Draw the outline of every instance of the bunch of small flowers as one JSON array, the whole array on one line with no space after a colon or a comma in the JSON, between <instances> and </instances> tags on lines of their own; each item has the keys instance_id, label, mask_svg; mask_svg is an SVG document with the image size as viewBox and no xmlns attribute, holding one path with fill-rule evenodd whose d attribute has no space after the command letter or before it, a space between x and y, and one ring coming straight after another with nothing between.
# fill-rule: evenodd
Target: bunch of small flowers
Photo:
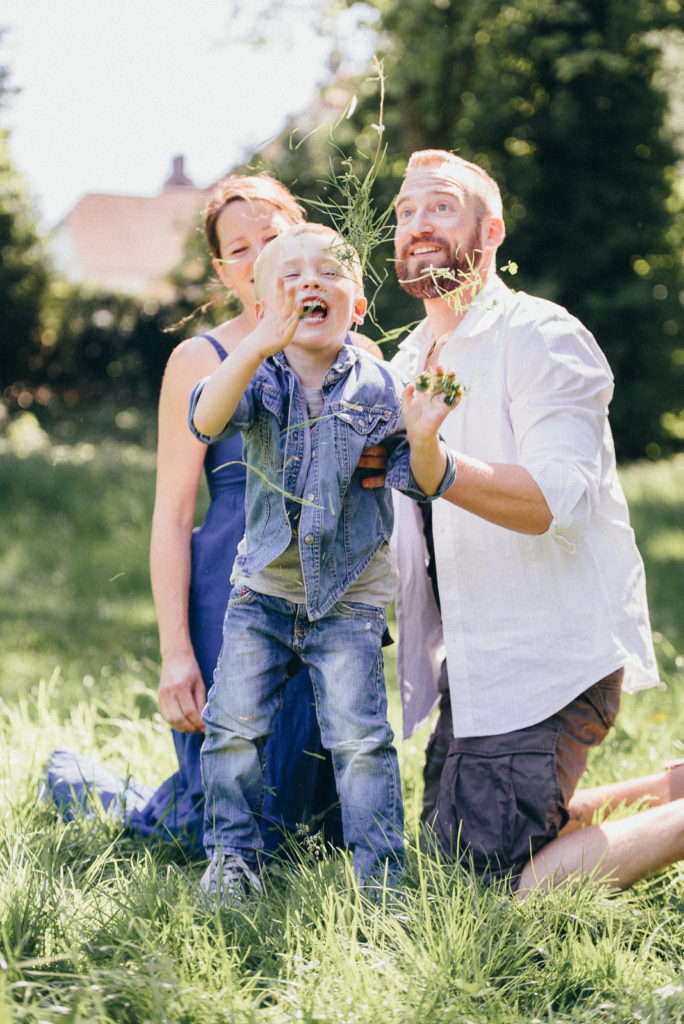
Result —
<instances>
[{"instance_id":1,"label":"bunch of small flowers","mask_svg":"<svg viewBox=\"0 0 684 1024\"><path fill-rule=\"evenodd\" d=\"M464 392L464 386L457 381L455 372L452 368L444 371L441 367L437 367L436 371L432 373L425 371L419 374L415 381L416 390L425 392L429 390L436 394L441 394L445 403L449 406L457 404Z\"/></svg>"}]
</instances>

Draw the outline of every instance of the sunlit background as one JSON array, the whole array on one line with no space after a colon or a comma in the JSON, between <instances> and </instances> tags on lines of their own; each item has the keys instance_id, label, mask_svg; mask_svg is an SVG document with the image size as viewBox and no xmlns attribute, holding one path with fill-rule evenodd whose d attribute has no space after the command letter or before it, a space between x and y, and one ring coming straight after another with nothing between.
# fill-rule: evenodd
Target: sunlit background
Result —
<instances>
[{"instance_id":1,"label":"sunlit background","mask_svg":"<svg viewBox=\"0 0 684 1024\"><path fill-rule=\"evenodd\" d=\"M318 88L334 76L329 64L337 42L332 34L321 36L300 5L288 3L269 28L267 40L256 44L246 36L253 30L253 5L241 18L229 0L121 0L62 0L58 3L43 3L38 0L5 0L0 25L8 28L2 47L2 62L10 66L12 85L20 90L10 102L5 120L11 129L11 153L35 196L42 226L51 229L87 191L152 196L161 189L174 155L184 153L187 172L196 185L203 188L250 155L314 100ZM358 13L334 19L344 45L343 70L359 72L370 62L374 34L358 28Z\"/></svg>"},{"instance_id":2,"label":"sunlit background","mask_svg":"<svg viewBox=\"0 0 684 1024\"><path fill-rule=\"evenodd\" d=\"M423 148L451 149L489 169L502 187L507 234L498 263L506 284L554 300L582 319L607 354L617 383L610 415L619 461L667 456L684 448L684 10L681 0L635 0L630 4L527 0L508 6L489 0L294 0L122 0L114 5L100 0L6 0L0 24L0 142L2 153L0 300L4 306L0 417L29 409L39 417L108 398L119 406L154 407L167 354L182 337L203 331L230 314L209 263L199 221L209 186L229 170L268 171L289 186L312 218L332 222L361 250L370 310L363 328L391 357L402 334L421 316L421 306L398 288L392 260L392 205L410 152Z\"/></svg>"}]
</instances>

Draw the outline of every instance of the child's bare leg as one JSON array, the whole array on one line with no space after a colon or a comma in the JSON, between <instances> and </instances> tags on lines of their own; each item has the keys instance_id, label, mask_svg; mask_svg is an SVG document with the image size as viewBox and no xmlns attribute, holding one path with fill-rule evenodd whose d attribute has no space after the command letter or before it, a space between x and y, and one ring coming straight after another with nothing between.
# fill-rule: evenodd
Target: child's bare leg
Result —
<instances>
[{"instance_id":1,"label":"child's bare leg","mask_svg":"<svg viewBox=\"0 0 684 1024\"><path fill-rule=\"evenodd\" d=\"M603 879L619 889L625 889L640 879L684 858L684 799L678 799L660 806L651 808L631 817L592 826L560 836L541 849L523 869L516 895L523 896L536 886L545 886L551 881L578 880L591 874L593 878Z\"/></svg>"}]
</instances>

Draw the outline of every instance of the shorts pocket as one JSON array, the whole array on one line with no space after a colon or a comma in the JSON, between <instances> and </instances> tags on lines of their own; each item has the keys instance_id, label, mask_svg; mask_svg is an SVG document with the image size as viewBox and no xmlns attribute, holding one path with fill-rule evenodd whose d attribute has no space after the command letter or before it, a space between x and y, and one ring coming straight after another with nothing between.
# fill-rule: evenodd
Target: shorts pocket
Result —
<instances>
[{"instance_id":1,"label":"shorts pocket","mask_svg":"<svg viewBox=\"0 0 684 1024\"><path fill-rule=\"evenodd\" d=\"M456 739L452 742L442 775L436 809L435 834L445 854L471 860L477 874L489 881L512 872L514 876L518 875L533 853L555 837L564 822L556 763L556 752L559 729L541 725L533 730L520 730L500 736Z\"/></svg>"},{"instance_id":2,"label":"shorts pocket","mask_svg":"<svg viewBox=\"0 0 684 1024\"><path fill-rule=\"evenodd\" d=\"M624 669L621 668L598 682L585 691L582 696L593 708L601 720L607 731L614 726L619 709L622 689L622 684Z\"/></svg>"}]
</instances>

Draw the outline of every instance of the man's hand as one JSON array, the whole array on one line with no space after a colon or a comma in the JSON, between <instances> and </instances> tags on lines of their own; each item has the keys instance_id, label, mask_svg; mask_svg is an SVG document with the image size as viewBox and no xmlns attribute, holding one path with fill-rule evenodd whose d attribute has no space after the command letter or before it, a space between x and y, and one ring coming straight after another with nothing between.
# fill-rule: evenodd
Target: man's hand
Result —
<instances>
[{"instance_id":1,"label":"man's hand","mask_svg":"<svg viewBox=\"0 0 684 1024\"><path fill-rule=\"evenodd\" d=\"M438 366L434 374L424 373L420 374L415 382L407 385L402 396L402 412L409 440L412 445L428 442L437 435L440 427L446 417L460 402L464 392L463 386L457 382L454 371L445 371Z\"/></svg>"},{"instance_id":2,"label":"man's hand","mask_svg":"<svg viewBox=\"0 0 684 1024\"><path fill-rule=\"evenodd\" d=\"M425 373L419 375L415 383L408 384L402 395L402 412L410 448L411 471L418 486L427 496L436 494L443 479L448 463L446 449L439 437L439 428L445 419L460 400L464 389L455 382L455 373L445 373L439 366L433 375Z\"/></svg>"}]
</instances>

